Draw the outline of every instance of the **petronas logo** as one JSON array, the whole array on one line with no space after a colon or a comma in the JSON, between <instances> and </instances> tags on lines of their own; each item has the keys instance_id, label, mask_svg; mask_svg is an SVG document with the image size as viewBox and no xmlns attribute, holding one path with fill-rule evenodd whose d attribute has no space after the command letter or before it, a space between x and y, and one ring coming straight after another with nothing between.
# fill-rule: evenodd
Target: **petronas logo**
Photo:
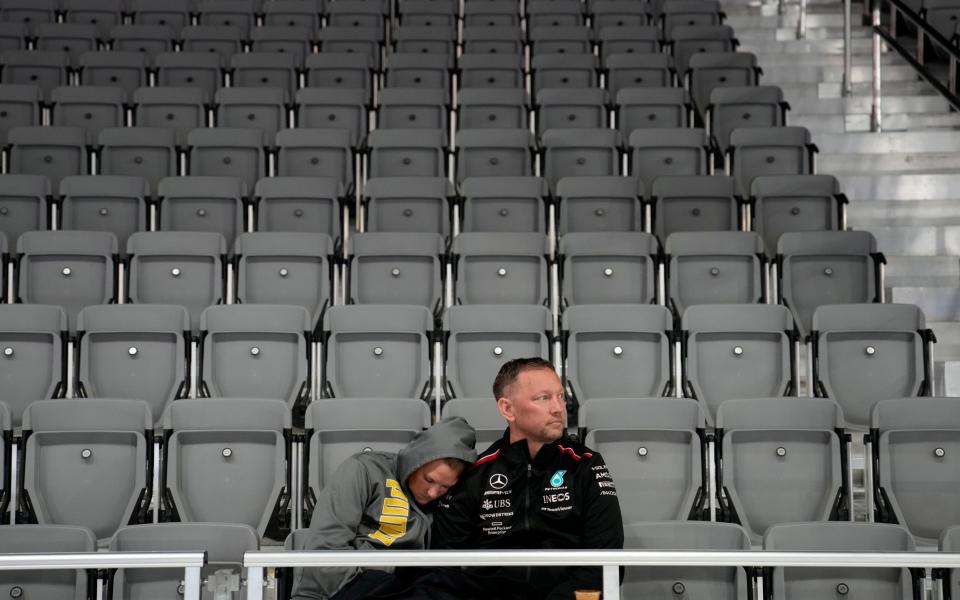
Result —
<instances>
[{"instance_id":1,"label":"petronas logo","mask_svg":"<svg viewBox=\"0 0 960 600\"><path fill-rule=\"evenodd\" d=\"M553 487L558 487L562 486L564 482L564 477L567 470L557 470L552 476L549 483Z\"/></svg>"}]
</instances>

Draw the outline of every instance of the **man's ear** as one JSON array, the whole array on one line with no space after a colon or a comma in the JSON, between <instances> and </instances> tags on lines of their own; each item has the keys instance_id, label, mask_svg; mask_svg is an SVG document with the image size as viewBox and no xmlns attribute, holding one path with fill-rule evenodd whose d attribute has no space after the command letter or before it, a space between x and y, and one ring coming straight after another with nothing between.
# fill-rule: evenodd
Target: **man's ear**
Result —
<instances>
[{"instance_id":1,"label":"man's ear","mask_svg":"<svg viewBox=\"0 0 960 600\"><path fill-rule=\"evenodd\" d=\"M513 403L507 397L502 397L497 400L498 409L501 415L508 423L512 423L515 419Z\"/></svg>"}]
</instances>

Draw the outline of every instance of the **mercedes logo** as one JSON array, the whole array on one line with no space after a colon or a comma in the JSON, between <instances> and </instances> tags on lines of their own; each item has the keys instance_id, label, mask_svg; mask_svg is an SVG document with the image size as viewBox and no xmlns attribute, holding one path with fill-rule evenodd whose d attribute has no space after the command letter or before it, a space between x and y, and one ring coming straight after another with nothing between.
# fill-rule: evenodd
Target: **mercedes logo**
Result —
<instances>
[{"instance_id":1,"label":"mercedes logo","mask_svg":"<svg viewBox=\"0 0 960 600\"><path fill-rule=\"evenodd\" d=\"M489 480L489 483L492 488L498 490L502 489L508 484L508 480L507 476L503 474L498 473L491 476Z\"/></svg>"}]
</instances>

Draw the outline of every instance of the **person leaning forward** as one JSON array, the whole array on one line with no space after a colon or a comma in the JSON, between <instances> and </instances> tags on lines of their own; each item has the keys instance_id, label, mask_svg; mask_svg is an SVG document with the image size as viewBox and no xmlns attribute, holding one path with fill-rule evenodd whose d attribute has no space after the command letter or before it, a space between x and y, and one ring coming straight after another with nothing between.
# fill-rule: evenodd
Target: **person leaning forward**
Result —
<instances>
[{"instance_id":1,"label":"person leaning forward","mask_svg":"<svg viewBox=\"0 0 960 600\"><path fill-rule=\"evenodd\" d=\"M431 512L437 499L445 495L467 466L475 461L475 431L461 417L445 419L417 436L400 453L364 452L353 455L342 463L318 495L310 526L297 541L298 550L424 549L431 524ZM388 590L394 583L392 573L385 569L341 568L309 568L295 570L293 600L359 600L378 590Z\"/></svg>"}]
</instances>

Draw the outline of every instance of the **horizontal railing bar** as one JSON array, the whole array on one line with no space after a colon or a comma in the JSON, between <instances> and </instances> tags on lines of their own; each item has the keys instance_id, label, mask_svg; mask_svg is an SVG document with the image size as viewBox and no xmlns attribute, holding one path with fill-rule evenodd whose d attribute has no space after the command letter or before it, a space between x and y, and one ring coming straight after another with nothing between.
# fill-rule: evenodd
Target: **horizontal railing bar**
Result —
<instances>
[{"instance_id":1,"label":"horizontal railing bar","mask_svg":"<svg viewBox=\"0 0 960 600\"><path fill-rule=\"evenodd\" d=\"M123 569L146 568L202 568L207 562L206 552L94 552L90 553L42 553L20 554L0 554L0 571L17 570L81 569Z\"/></svg>"},{"instance_id":2,"label":"horizontal railing bar","mask_svg":"<svg viewBox=\"0 0 960 600\"><path fill-rule=\"evenodd\" d=\"M331 551L291 552L249 551L244 554L244 566L248 568L287 567L408 566L495 566L512 565L535 566L687 566L716 567L720 566L791 567L936 568L960 568L960 553L934 552L793 552L767 551L601 551L579 550L538 551L528 550L489 551Z\"/></svg>"},{"instance_id":3,"label":"horizontal railing bar","mask_svg":"<svg viewBox=\"0 0 960 600\"><path fill-rule=\"evenodd\" d=\"M891 4L908 20L914 25L922 29L925 35L938 45L942 49L954 55L955 57L960 58L960 49L929 24L926 19L914 11L901 0L886 0Z\"/></svg>"}]
</instances>

